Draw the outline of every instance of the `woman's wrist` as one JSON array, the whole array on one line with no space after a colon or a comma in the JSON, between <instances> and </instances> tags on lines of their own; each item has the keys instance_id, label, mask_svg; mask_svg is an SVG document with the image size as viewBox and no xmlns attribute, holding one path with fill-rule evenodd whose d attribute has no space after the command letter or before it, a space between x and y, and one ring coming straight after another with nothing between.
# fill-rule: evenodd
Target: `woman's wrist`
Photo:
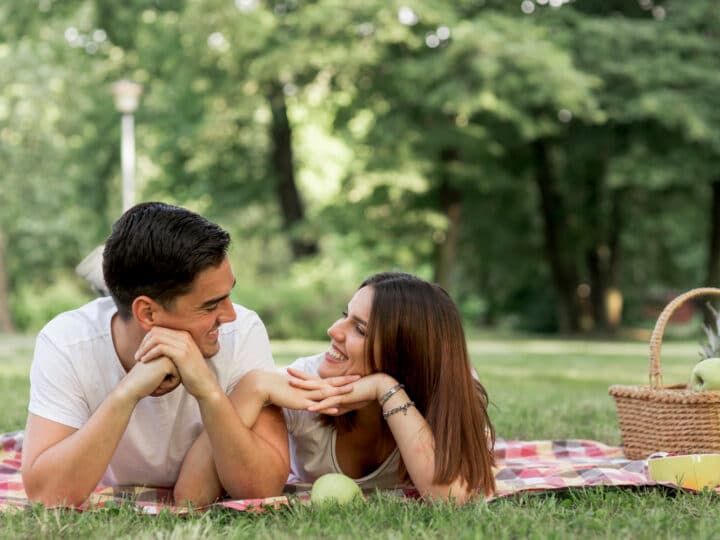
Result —
<instances>
[{"instance_id":1,"label":"woman's wrist","mask_svg":"<svg viewBox=\"0 0 720 540\"><path fill-rule=\"evenodd\" d=\"M393 377L389 375L382 373L378 373L378 381L376 385L376 394L375 399L379 402L387 399L386 395L399 385L398 381Z\"/></svg>"}]
</instances>

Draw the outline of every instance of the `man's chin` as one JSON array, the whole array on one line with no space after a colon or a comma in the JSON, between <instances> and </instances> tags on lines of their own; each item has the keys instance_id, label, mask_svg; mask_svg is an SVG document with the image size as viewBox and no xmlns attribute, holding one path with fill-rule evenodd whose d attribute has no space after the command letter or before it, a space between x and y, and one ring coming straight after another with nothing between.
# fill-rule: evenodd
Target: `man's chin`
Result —
<instances>
[{"instance_id":1,"label":"man's chin","mask_svg":"<svg viewBox=\"0 0 720 540\"><path fill-rule=\"evenodd\" d=\"M210 359L218 353L220 349L220 347L218 343L214 343L216 344L209 345L203 348L201 352L203 356L206 360Z\"/></svg>"},{"instance_id":2,"label":"man's chin","mask_svg":"<svg viewBox=\"0 0 720 540\"><path fill-rule=\"evenodd\" d=\"M149 395L153 397L158 397L167 394L171 392L180 386L181 382L179 381L172 385L163 386L163 384Z\"/></svg>"}]
</instances>

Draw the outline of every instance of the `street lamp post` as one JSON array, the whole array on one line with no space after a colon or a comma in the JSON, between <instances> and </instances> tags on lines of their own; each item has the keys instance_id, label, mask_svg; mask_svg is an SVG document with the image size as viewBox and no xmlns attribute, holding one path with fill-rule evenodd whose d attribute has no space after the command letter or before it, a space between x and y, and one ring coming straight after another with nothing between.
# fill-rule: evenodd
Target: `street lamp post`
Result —
<instances>
[{"instance_id":1,"label":"street lamp post","mask_svg":"<svg viewBox=\"0 0 720 540\"><path fill-rule=\"evenodd\" d=\"M121 123L121 158L122 180L122 207L123 213L134 204L135 142L134 131L134 113L137 109L142 91L142 85L126 80L121 80L112 85L116 109L122 114ZM104 245L94 248L76 268L76 273L88 281L93 289L100 295L109 295L104 279L102 267L102 257Z\"/></svg>"},{"instance_id":2,"label":"street lamp post","mask_svg":"<svg viewBox=\"0 0 720 540\"><path fill-rule=\"evenodd\" d=\"M115 99L115 106L122 115L121 122L121 156L122 178L122 206L123 212L134 205L135 142L134 129L134 113L137 109L142 91L142 86L129 80L122 80L115 83L112 88Z\"/></svg>"}]
</instances>

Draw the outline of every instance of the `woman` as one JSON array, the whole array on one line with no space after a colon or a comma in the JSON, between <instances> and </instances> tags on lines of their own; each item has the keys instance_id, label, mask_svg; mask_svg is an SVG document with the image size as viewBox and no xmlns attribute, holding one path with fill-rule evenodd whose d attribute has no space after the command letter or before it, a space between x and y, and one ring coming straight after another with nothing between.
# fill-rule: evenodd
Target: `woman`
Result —
<instances>
[{"instance_id":1,"label":"woman","mask_svg":"<svg viewBox=\"0 0 720 540\"><path fill-rule=\"evenodd\" d=\"M355 479L363 488L414 486L424 498L454 500L462 504L479 492L489 495L494 491L493 458L494 431L487 413L487 395L481 384L473 378L459 312L447 293L440 287L408 274L392 272L376 274L363 282L350 301L346 313L329 328L330 348L323 354L298 360L287 369L290 378L278 373L254 371L239 381L249 399L237 411L248 425L252 425L262 405L269 402L282 407L289 430L292 478L310 483L326 472L341 472Z\"/></svg>"}]
</instances>

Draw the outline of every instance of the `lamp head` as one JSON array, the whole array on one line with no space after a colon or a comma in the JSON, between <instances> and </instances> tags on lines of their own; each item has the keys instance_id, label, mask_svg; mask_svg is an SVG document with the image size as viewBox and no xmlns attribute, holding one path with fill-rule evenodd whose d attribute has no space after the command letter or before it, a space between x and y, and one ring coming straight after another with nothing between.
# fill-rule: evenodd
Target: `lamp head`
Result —
<instances>
[{"instance_id":1,"label":"lamp head","mask_svg":"<svg viewBox=\"0 0 720 540\"><path fill-rule=\"evenodd\" d=\"M139 103L139 99L143 89L141 85L128 80L121 80L113 84L112 91L115 98L115 105L118 111L124 114L132 114L137 108Z\"/></svg>"}]
</instances>

